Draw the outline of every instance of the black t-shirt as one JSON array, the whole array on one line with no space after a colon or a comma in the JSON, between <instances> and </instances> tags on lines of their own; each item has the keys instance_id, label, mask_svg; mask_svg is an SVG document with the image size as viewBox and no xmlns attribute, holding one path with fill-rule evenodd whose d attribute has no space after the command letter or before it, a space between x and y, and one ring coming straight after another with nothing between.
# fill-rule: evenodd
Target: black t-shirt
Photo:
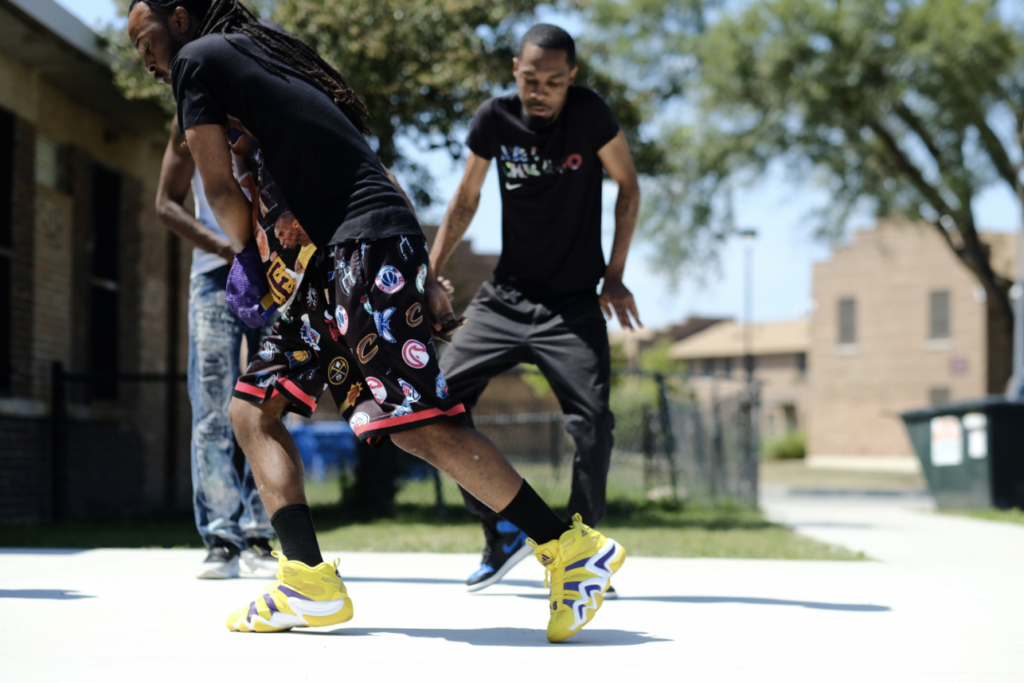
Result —
<instances>
[{"instance_id":1,"label":"black t-shirt","mask_svg":"<svg viewBox=\"0 0 1024 683\"><path fill-rule=\"evenodd\" d=\"M286 79L268 72L258 62L234 48L222 34L205 36L184 46L172 63L172 78L181 130L204 124L225 125L229 114L238 118L260 143L267 168L277 182L292 211L317 247L349 240L376 239L399 235L422 235L419 223L391 182L379 160L358 130L323 91L306 80L303 75L269 56L249 37L232 34L230 40L273 62L288 75Z\"/></svg>"},{"instance_id":2,"label":"black t-shirt","mask_svg":"<svg viewBox=\"0 0 1024 683\"><path fill-rule=\"evenodd\" d=\"M508 283L534 295L594 290L606 268L601 246L602 166L596 153L616 136L619 129L610 108L600 95L587 88L570 86L564 108L555 122L543 132L527 127L518 94L493 98L481 105L472 122L466 143L474 154L485 159L497 158L502 205L503 250L494 274L496 281Z\"/></svg>"}]
</instances>

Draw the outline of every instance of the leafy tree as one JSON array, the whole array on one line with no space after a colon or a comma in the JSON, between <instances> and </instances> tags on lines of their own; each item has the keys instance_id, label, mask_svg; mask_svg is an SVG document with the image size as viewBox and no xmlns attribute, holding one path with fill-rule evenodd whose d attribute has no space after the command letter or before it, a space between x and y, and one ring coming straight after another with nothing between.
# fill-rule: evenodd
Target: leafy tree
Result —
<instances>
[{"instance_id":1,"label":"leafy tree","mask_svg":"<svg viewBox=\"0 0 1024 683\"><path fill-rule=\"evenodd\" d=\"M535 0L266 0L246 3L319 51L344 77L365 102L371 114L372 143L384 164L403 173L421 207L431 204L429 172L411 161L401 147L404 140L424 148L446 148L456 160L463 155L462 135L476 108L495 93L512 88L511 68L520 35L541 3ZM651 169L659 163L660 153L655 146L640 139L639 132L647 98L593 69L582 58L579 82L603 93L631 138L640 163ZM130 96L157 99L173 114L172 93L149 77L122 30L107 31L118 85ZM117 0L124 12L130 0Z\"/></svg>"},{"instance_id":2,"label":"leafy tree","mask_svg":"<svg viewBox=\"0 0 1024 683\"><path fill-rule=\"evenodd\" d=\"M1004 182L1024 204L1024 36L999 15L996 0L753 0L730 12L722 4L695 0L602 0L594 4L593 20L603 38L605 59L635 68L657 63L646 51L633 58L625 44L630 36L641 35L691 56L691 61L662 80L671 84L666 96L684 93L683 122L670 126L660 142L674 152L667 160L670 170L647 195L642 231L655 242L659 268L676 274L685 263L708 256L734 230L729 194L736 184L762 175L774 161L786 164L792 177L823 180L833 199L817 214L819 234L833 237L843 233L854 209L872 209L876 215L899 214L929 222L986 291L996 333L1005 341L1011 333L1010 281L992 269L987 247L978 234L972 202L983 188Z\"/></svg>"}]
</instances>

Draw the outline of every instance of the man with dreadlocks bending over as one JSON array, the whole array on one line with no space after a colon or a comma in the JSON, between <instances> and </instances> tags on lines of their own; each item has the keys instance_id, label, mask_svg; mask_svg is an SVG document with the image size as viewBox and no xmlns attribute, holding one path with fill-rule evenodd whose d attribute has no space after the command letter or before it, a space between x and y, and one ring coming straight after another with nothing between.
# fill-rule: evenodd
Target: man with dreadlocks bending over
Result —
<instances>
[{"instance_id":1,"label":"man with dreadlocks bending over","mask_svg":"<svg viewBox=\"0 0 1024 683\"><path fill-rule=\"evenodd\" d=\"M279 320L263 348L240 379L229 411L234 431L249 461L262 498L281 543L278 578L263 595L227 618L228 629L239 631L277 631L299 626L327 626L352 619L352 605L335 564L323 562L304 492L302 460L281 419L288 410L308 416L327 387L358 436L374 444L384 437L447 473L476 498L526 533L550 580L548 640L557 643L574 635L598 612L612 575L625 561L625 549L575 519L571 527L557 517L487 438L464 423L465 408L449 391L438 366L433 340L446 342L463 321L454 317L447 295L429 269L425 240L408 200L365 141L367 111L339 74L302 41L261 26L237 0L132 0L127 31L153 77L174 87L180 125L203 181L210 206L237 254L253 237L253 211L232 173L227 116L236 117L262 148L262 161L316 248L286 320Z\"/></svg>"}]
</instances>

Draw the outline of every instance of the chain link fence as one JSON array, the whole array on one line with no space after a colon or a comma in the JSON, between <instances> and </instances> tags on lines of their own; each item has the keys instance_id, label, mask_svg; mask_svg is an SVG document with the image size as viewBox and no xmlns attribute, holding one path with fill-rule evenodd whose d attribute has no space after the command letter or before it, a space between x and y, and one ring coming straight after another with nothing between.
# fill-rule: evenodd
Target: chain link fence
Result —
<instances>
[{"instance_id":1,"label":"chain link fence","mask_svg":"<svg viewBox=\"0 0 1024 683\"><path fill-rule=\"evenodd\" d=\"M124 375L113 377L69 373L54 365L47 465L39 471L40 517L57 520L186 511L189 507L191 488L189 478L190 413L184 375ZM751 507L757 506L759 389L756 383L698 401L682 374L615 372L611 394L614 441L608 483L608 499L638 502L663 500L713 504L727 500ZM312 504L326 505L364 500L358 505L376 505L373 514L386 514L395 502L437 507L443 517L447 507L463 505L456 483L424 463L404 454L358 447L346 424L300 421L290 424L307 462L307 491ZM560 412L518 412L492 404L490 413L483 404L473 416L476 427L489 437L542 496L555 506L565 505L569 499L575 446ZM537 372L519 371L532 385L544 387ZM308 436L299 434L305 429L317 432L319 452Z\"/></svg>"},{"instance_id":2,"label":"chain link fence","mask_svg":"<svg viewBox=\"0 0 1024 683\"><path fill-rule=\"evenodd\" d=\"M756 508L758 486L760 386L756 383L699 401L690 390L683 374L616 371L611 394L611 407L614 414L613 443L608 482L608 499L637 502L662 500L714 505L725 501ZM472 415L476 427L489 438L541 495L553 505L565 505L570 495L575 444L566 430L561 412L490 413L479 410ZM413 476L398 493L398 502L425 503L436 497L439 506L461 505L461 495L452 479L439 474L439 484L418 483Z\"/></svg>"}]
</instances>

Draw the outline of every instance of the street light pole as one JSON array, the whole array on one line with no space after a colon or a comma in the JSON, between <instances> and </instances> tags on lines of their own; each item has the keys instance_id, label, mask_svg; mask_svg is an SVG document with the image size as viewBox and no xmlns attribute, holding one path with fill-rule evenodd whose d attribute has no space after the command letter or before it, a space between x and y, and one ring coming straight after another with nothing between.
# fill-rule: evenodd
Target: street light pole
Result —
<instances>
[{"instance_id":1,"label":"street light pole","mask_svg":"<svg viewBox=\"0 0 1024 683\"><path fill-rule=\"evenodd\" d=\"M1009 395L1010 400L1024 401L1024 221L1017 237L1016 272L1015 283L1011 290L1014 318L1013 345L1013 380Z\"/></svg>"},{"instance_id":2,"label":"street light pole","mask_svg":"<svg viewBox=\"0 0 1024 683\"><path fill-rule=\"evenodd\" d=\"M743 338L744 358L748 386L753 383L754 375L754 362L752 344L752 339L753 271L753 248L757 235L757 231L752 229L740 231L745 247L745 272L744 279L745 283L744 304L744 323Z\"/></svg>"}]
</instances>

